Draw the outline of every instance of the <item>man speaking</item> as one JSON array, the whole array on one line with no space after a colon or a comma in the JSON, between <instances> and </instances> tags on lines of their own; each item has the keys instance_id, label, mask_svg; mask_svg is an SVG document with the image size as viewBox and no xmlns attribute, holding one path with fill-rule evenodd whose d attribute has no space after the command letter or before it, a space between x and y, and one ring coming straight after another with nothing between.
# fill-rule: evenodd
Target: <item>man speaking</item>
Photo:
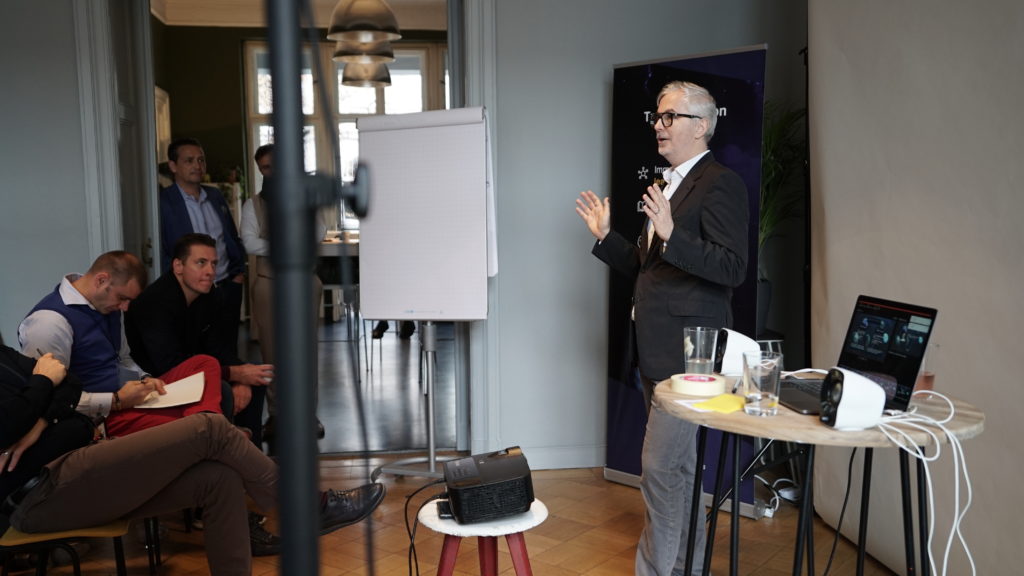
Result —
<instances>
[{"instance_id":1,"label":"man speaking","mask_svg":"<svg viewBox=\"0 0 1024 576\"><path fill-rule=\"evenodd\" d=\"M576 210L597 240L592 253L617 271L634 279L633 316L639 367L649 419L643 447L641 488L646 507L645 522L636 557L636 575L666 576L683 573L695 470L697 425L669 415L652 400L655 383L685 370L683 348L685 326L728 327L732 321L731 307L732 289L742 284L746 275L748 214L746 189L741 177L716 161L707 147L717 124L717 105L706 89L688 82L672 82L663 87L657 98L657 112L647 115L656 135L658 151L672 166L664 172L665 189L654 183L643 196L644 225L636 243L611 230L610 202L587 190L576 200ZM695 538L695 566L701 566L705 535L704 521L699 521Z\"/></svg>"}]
</instances>

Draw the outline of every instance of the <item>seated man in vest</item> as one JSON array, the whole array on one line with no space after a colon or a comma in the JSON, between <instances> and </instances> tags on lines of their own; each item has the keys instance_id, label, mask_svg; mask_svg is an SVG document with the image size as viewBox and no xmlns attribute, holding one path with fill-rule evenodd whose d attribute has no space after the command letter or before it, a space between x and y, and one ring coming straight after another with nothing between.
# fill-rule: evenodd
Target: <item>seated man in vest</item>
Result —
<instances>
[{"instance_id":1,"label":"seated man in vest","mask_svg":"<svg viewBox=\"0 0 1024 576\"><path fill-rule=\"evenodd\" d=\"M66 275L54 290L37 304L18 327L22 354L37 358L49 353L68 366L68 370L82 382L83 393L77 409L97 422L104 418L108 436L121 436L200 412L221 412L221 383L216 359L208 356L197 356L158 372L146 372L132 359L125 335L123 315L130 301L139 295L146 284L146 271L137 257L125 251L111 251L98 257L86 273ZM164 384L198 373L203 372L205 387L199 402L175 407L152 409L135 409L153 392L164 394ZM160 374L157 379L149 374Z\"/></svg>"},{"instance_id":2,"label":"seated man in vest","mask_svg":"<svg viewBox=\"0 0 1024 576\"><path fill-rule=\"evenodd\" d=\"M201 354L215 357L220 365L222 377L231 384L236 413L246 407L253 397L252 387L265 387L273 378L273 365L245 363L234 354L229 343L231 336L224 334L221 321L221 300L212 292L217 265L216 241L206 234L185 234L175 244L170 269L146 288L130 306L126 314L126 334L135 359L143 369L156 373ZM255 434L253 439L259 446L258 427L249 430Z\"/></svg>"}]
</instances>

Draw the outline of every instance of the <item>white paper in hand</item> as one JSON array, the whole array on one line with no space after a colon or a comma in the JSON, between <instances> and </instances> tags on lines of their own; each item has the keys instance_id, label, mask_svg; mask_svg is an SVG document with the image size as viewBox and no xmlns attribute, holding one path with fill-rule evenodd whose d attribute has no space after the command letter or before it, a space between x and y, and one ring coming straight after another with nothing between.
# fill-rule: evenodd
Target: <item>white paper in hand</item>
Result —
<instances>
[{"instance_id":1,"label":"white paper in hand","mask_svg":"<svg viewBox=\"0 0 1024 576\"><path fill-rule=\"evenodd\" d=\"M137 405L136 408L163 408L183 405L198 402L202 395L204 388L204 379L202 371L174 382L165 384L166 395L160 395L155 391L149 394L144 402Z\"/></svg>"}]
</instances>

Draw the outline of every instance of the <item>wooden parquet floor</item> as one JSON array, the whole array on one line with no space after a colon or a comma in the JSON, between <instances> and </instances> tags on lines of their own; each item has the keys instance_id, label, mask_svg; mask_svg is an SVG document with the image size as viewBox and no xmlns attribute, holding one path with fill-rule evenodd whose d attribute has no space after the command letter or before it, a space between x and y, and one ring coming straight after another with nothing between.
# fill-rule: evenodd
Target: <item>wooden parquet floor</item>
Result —
<instances>
[{"instance_id":1,"label":"wooden parquet floor","mask_svg":"<svg viewBox=\"0 0 1024 576\"><path fill-rule=\"evenodd\" d=\"M632 574L636 543L643 524L643 505L639 490L604 480L602 468L533 471L535 495L546 503L550 513L548 520L525 535L533 572L537 576L619 576ZM379 479L389 487L387 497L370 521L348 527L320 539L320 574L327 576L392 576L418 574L409 562L410 541L405 526L407 497L430 481L426 478L384 475ZM779 576L792 573L793 545L797 512L793 505L783 504L773 517L757 520L741 519L740 575ZM173 515L163 519L161 575L184 576L208 574L201 531L185 532L181 516ZM372 468L387 461L382 458L367 463L359 459L334 457L321 459L321 486L346 489L364 482ZM421 575L436 574L443 537L422 526L416 531L415 546ZM114 574L112 546L107 541L94 543L82 561L83 575ZM728 539L729 515L723 512L719 520L711 571L717 575L729 574ZM140 526L125 539L129 574L146 574L149 569ZM820 520L815 521L815 573L823 574L835 533ZM856 548L840 536L830 575L843 576L855 574ZM465 539L460 548L455 573L459 576L479 575L476 541ZM279 574L279 556L254 559L254 576ZM499 574L514 574L505 541L499 543ZM416 506L441 490L441 486L427 488L409 502L409 517L414 518ZM894 574L869 557L864 574L875 576ZM50 575L72 574L70 566L50 568ZM368 529L372 534L372 551L367 551ZM276 531L275 519L271 516L267 527Z\"/></svg>"}]
</instances>

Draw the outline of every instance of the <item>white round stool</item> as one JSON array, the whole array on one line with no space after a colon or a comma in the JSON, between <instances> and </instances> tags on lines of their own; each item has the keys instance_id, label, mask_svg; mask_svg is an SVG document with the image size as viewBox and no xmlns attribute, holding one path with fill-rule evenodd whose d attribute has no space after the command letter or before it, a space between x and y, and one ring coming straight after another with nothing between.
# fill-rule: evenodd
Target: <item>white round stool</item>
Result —
<instances>
[{"instance_id":1,"label":"white round stool","mask_svg":"<svg viewBox=\"0 0 1024 576\"><path fill-rule=\"evenodd\" d=\"M533 576L527 553L523 532L540 524L547 518L548 512L546 506L538 499L534 499L528 512L491 521L468 524L461 524L451 519L442 519L438 517L437 506L429 504L421 509L418 514L419 522L434 531L445 535L437 576L452 576L461 539L465 537L478 537L478 549L481 572L481 576L494 576L498 573L497 564L497 537L505 535L516 576Z\"/></svg>"}]
</instances>

